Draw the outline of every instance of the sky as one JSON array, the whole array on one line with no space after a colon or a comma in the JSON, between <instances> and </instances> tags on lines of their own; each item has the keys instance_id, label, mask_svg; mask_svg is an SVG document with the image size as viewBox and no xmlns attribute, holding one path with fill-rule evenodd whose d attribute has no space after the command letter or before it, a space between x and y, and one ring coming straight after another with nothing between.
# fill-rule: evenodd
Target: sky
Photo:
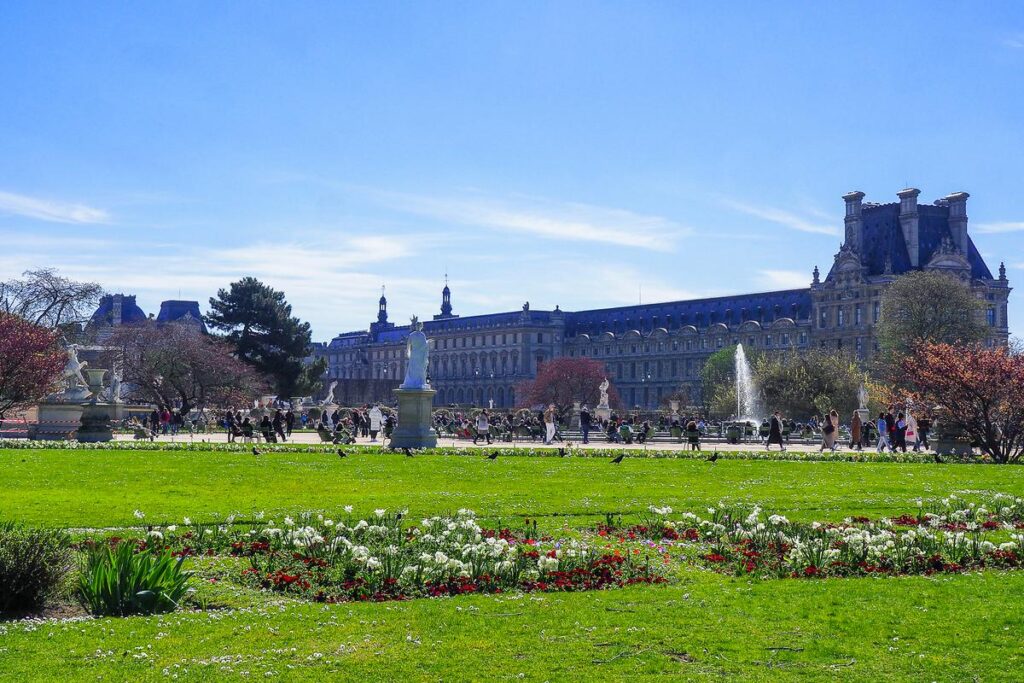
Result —
<instances>
[{"instance_id":1,"label":"sky","mask_svg":"<svg viewBox=\"0 0 1024 683\"><path fill-rule=\"evenodd\" d=\"M107 291L136 295L144 311L155 314L164 299L207 299L246 274L284 291L296 315L312 324L315 341L369 326L384 285L393 323L436 314L447 273L455 313L463 315L532 308L574 310L807 286L815 264L827 272L842 239L843 193L861 189L869 201L892 202L903 187L921 188L921 202L967 190L971 235L993 273L1005 260L1011 287L1024 280L1024 4L1017 2L343 2L0 2L0 279L42 266L102 284ZM1010 333L1024 333L1024 293L1010 296Z\"/></svg>"}]
</instances>

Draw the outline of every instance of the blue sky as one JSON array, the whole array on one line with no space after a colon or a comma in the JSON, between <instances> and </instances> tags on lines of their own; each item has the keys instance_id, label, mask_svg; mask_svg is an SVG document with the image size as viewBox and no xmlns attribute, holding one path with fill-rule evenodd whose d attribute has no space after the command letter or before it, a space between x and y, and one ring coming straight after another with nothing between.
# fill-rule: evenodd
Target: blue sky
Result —
<instances>
[{"instance_id":1,"label":"blue sky","mask_svg":"<svg viewBox=\"0 0 1024 683\"><path fill-rule=\"evenodd\" d=\"M921 188L923 202L966 189L972 236L993 271L1005 259L1012 286L1024 279L1024 3L621 3L441 2L255 3L42 3L0 2L0 278L43 265L137 296L148 313L168 298L206 299L235 278L252 274L285 291L297 315L312 322L316 340L366 326L374 317L381 284L386 284L392 320L436 314L445 272L450 276L455 312L465 315L520 307L574 309L802 286L816 264L826 271L842 237L842 193L859 188L873 201L888 202L906 185ZM1024 294L1011 295L1011 333L1024 331Z\"/></svg>"}]
</instances>

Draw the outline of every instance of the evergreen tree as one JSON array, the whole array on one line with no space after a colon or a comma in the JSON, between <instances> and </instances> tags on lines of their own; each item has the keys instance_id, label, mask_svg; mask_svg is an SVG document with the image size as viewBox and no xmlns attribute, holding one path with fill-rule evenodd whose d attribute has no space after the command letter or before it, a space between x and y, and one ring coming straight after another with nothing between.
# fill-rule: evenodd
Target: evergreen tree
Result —
<instances>
[{"instance_id":1,"label":"evergreen tree","mask_svg":"<svg viewBox=\"0 0 1024 683\"><path fill-rule=\"evenodd\" d=\"M206 317L207 324L213 329L222 332L235 349L238 357L271 378L275 384L278 396L284 398L311 393L319 384L326 365L324 358L308 365L304 362L312 350L310 325L291 315L291 306L286 302L284 293L274 290L253 277L246 277L239 281L231 283L229 290L219 289L217 296L210 299L211 310Z\"/></svg>"}]
</instances>

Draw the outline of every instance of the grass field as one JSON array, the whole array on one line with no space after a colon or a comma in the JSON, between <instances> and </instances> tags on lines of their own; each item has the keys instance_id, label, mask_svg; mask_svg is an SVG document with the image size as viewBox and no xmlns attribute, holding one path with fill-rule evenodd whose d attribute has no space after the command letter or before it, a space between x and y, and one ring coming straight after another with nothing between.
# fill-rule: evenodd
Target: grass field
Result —
<instances>
[{"instance_id":1,"label":"grass field","mask_svg":"<svg viewBox=\"0 0 1024 683\"><path fill-rule=\"evenodd\" d=\"M1024 668L1024 573L995 571L926 577L810 580L767 580L730 577L686 566L673 573L669 584L587 593L506 594L371 604L316 605L222 585L200 585L200 596L218 609L162 616L37 623L0 621L0 680L205 680L242 677L288 680L620 680L636 678L775 680L1015 680ZM1024 468L975 465L831 463L630 459L617 467L599 459L507 457L490 463L481 458L366 454L347 458L297 453L254 456L242 454L0 450L0 519L73 527L134 525L133 510L145 511L147 523L179 522L182 517L217 519L229 513L335 511L348 504L365 513L377 507L408 508L415 518L469 506L485 518L540 517L545 528L582 527L608 511L639 515L650 503L698 512L722 499L755 502L795 519L837 521L849 515L886 516L913 511L916 498L985 491L1024 495Z\"/></svg>"},{"instance_id":2,"label":"grass field","mask_svg":"<svg viewBox=\"0 0 1024 683\"><path fill-rule=\"evenodd\" d=\"M691 460L629 458L619 466L595 458L506 457L491 463L483 457L418 456L410 459L396 454L360 454L343 460L329 454L273 453L257 458L248 454L188 452L0 450L0 517L36 524L89 527L137 524L132 511L143 510L148 524L173 523L185 516L204 519L257 512L334 511L347 504L365 512L377 508L408 508L413 515L439 514L465 506L490 519L511 516L570 518L616 512L627 514L645 510L649 504L668 504L679 510L701 510L722 500L754 502L797 519L835 521L852 514L876 517L909 512L918 497L940 497L954 492L988 490L1024 496L1024 468L1000 466L867 463L767 462L723 459L714 464Z\"/></svg>"}]
</instances>

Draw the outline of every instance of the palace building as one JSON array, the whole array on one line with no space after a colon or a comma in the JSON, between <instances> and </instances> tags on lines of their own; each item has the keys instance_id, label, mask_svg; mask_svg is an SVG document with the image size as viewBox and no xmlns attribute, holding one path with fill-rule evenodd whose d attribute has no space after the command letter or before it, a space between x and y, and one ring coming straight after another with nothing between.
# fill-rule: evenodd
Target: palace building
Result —
<instances>
[{"instance_id":1,"label":"palace building","mask_svg":"<svg viewBox=\"0 0 1024 683\"><path fill-rule=\"evenodd\" d=\"M437 405L468 404L506 408L516 406L516 384L534 377L541 362L561 356L600 359L626 405L656 409L667 396L680 393L699 403L701 370L706 359L717 350L738 343L761 351L816 348L837 349L865 361L878 349L874 330L879 318L882 292L897 276L915 270L941 270L964 280L983 301L990 345L1008 343L1007 301L1010 290L1003 265L994 278L968 233L967 192L957 192L929 204L918 204L919 190L911 188L897 193L898 202L879 204L864 202L864 192L845 194L845 238L824 280L815 266L808 288L582 311L536 310L525 304L523 310L462 317L454 314L449 286L442 290L440 312L422 326L432 345L429 371ZM377 319L368 329L340 334L316 352L329 360L328 383L335 383L334 400L346 404L392 399L392 392L404 379L405 339L411 328L389 323L386 297L380 297Z\"/></svg>"}]
</instances>

